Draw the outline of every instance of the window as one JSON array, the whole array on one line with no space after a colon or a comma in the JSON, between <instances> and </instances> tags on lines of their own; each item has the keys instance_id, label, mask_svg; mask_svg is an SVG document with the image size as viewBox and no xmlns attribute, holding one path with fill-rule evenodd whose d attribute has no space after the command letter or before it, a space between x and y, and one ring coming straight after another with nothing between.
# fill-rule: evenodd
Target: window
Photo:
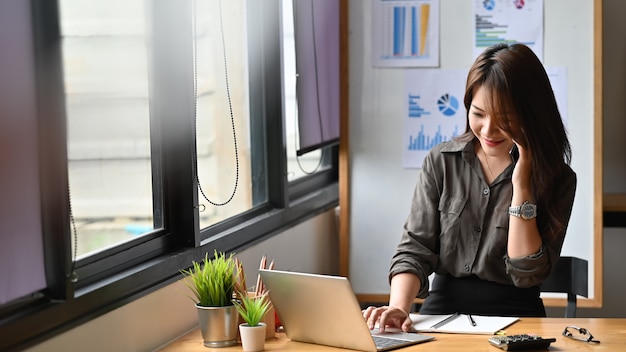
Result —
<instances>
[{"instance_id":1,"label":"window","mask_svg":"<svg viewBox=\"0 0 626 352\"><path fill-rule=\"evenodd\" d=\"M266 184L252 182L252 168L250 146L250 125L248 75L246 19L246 2L240 1L196 1L193 11L195 40L193 44L195 55L194 59L196 71L194 82L197 98L195 115L197 140L196 153L198 170L200 215L200 227L205 228L249 209L266 201L266 197L257 197L253 198L253 194L265 194L264 191L253 193L253 187L264 189Z\"/></svg>"},{"instance_id":2,"label":"window","mask_svg":"<svg viewBox=\"0 0 626 352\"><path fill-rule=\"evenodd\" d=\"M296 67L295 37L294 26L293 5L291 1L283 0L282 23L283 47L283 61L284 101L285 131L287 142L288 172L288 180L295 180L328 166L328 164L323 164L322 154L322 150L317 149L301 156L296 155L299 148L298 118L298 108L296 96L297 92L296 87L297 76Z\"/></svg>"},{"instance_id":3,"label":"window","mask_svg":"<svg viewBox=\"0 0 626 352\"><path fill-rule=\"evenodd\" d=\"M36 95L34 118L42 134L31 137L39 141L43 251L46 288L0 306L0 350L22 348L36 343L49 334L71 328L76 322L99 316L120 304L180 278L180 266L202 258L205 252L241 250L253 242L338 205L337 147L327 147L299 160L292 157L295 148L287 144L295 112L287 113L290 90L283 87L290 59L282 56L281 0L178 1L108 0L91 1L87 7L81 0L34 0L23 5L32 8L21 13L23 24L32 22ZM0 2L0 14L12 8Z\"/></svg>"},{"instance_id":4,"label":"window","mask_svg":"<svg viewBox=\"0 0 626 352\"><path fill-rule=\"evenodd\" d=\"M154 217L154 209L161 201L153 202L149 91L149 56L146 9L142 0L126 1L122 0L87 2L76 0L59 0L63 59L63 68L67 129L69 187L77 240L77 259L133 239L162 226L163 219Z\"/></svg>"}]
</instances>

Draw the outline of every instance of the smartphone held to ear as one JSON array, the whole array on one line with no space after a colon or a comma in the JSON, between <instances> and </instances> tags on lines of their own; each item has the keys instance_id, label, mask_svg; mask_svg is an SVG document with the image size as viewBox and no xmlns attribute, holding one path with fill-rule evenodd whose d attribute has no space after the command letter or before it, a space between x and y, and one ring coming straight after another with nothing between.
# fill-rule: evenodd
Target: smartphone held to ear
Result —
<instances>
[{"instance_id":1,"label":"smartphone held to ear","mask_svg":"<svg viewBox=\"0 0 626 352\"><path fill-rule=\"evenodd\" d=\"M514 144L509 153L513 164L515 164L519 158L519 152L518 148L516 144Z\"/></svg>"}]
</instances>

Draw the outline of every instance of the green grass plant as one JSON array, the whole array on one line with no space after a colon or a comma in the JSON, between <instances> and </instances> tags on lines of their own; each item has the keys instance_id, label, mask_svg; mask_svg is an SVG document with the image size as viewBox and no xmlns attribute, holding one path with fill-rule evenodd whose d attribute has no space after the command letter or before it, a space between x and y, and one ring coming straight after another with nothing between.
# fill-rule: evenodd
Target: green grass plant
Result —
<instances>
[{"instance_id":1,"label":"green grass plant","mask_svg":"<svg viewBox=\"0 0 626 352\"><path fill-rule=\"evenodd\" d=\"M244 321L250 326L257 326L269 309L271 305L267 292L257 297L252 296L245 293L239 292L238 295L238 300L234 301L237 310Z\"/></svg>"},{"instance_id":2,"label":"green grass plant","mask_svg":"<svg viewBox=\"0 0 626 352\"><path fill-rule=\"evenodd\" d=\"M214 251L214 257L210 260L207 252L203 261L199 262L194 261L191 268L181 270L185 280L185 283L193 293L194 297L190 297L200 306L209 307L216 307L229 306L233 305L233 295L235 284L235 274L236 266L235 259L231 253L228 257L222 252Z\"/></svg>"}]
</instances>

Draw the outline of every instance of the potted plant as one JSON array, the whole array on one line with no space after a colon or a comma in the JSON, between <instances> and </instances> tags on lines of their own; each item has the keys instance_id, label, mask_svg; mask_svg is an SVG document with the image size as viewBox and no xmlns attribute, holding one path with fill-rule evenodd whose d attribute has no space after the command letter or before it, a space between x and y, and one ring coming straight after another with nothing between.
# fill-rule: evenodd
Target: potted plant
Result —
<instances>
[{"instance_id":1,"label":"potted plant","mask_svg":"<svg viewBox=\"0 0 626 352\"><path fill-rule=\"evenodd\" d=\"M271 303L268 296L267 291L260 296L255 296L251 295L247 292L243 292L239 291L237 294L238 298L235 302L235 307L245 323L239 324L239 329L243 350L247 352L253 352L262 351L264 347L267 326L261 320L271 307Z\"/></svg>"},{"instance_id":2,"label":"potted plant","mask_svg":"<svg viewBox=\"0 0 626 352\"><path fill-rule=\"evenodd\" d=\"M233 294L235 289L236 261L232 254L227 256L222 252L214 251L214 257L210 260L207 252L203 261L199 262L194 261L191 268L181 270L186 284L193 293L192 299L195 303L197 310L205 347L224 347L236 345L237 341L238 311L233 302Z\"/></svg>"}]
</instances>

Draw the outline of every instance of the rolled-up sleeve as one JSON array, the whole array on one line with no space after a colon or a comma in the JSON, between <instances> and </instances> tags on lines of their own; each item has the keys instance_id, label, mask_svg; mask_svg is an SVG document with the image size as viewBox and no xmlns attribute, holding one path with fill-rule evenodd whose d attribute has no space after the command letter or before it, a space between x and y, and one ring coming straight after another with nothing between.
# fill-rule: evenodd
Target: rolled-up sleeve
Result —
<instances>
[{"instance_id":1,"label":"rolled-up sleeve","mask_svg":"<svg viewBox=\"0 0 626 352\"><path fill-rule=\"evenodd\" d=\"M535 286L546 279L543 276L550 272L550 269L553 263L550 259L550 255L544 255L544 250L545 246L542 246L538 253L532 254L533 255L517 258L511 258L506 255L504 257L507 275L508 273L511 277L514 285L518 287L530 287Z\"/></svg>"}]
</instances>

